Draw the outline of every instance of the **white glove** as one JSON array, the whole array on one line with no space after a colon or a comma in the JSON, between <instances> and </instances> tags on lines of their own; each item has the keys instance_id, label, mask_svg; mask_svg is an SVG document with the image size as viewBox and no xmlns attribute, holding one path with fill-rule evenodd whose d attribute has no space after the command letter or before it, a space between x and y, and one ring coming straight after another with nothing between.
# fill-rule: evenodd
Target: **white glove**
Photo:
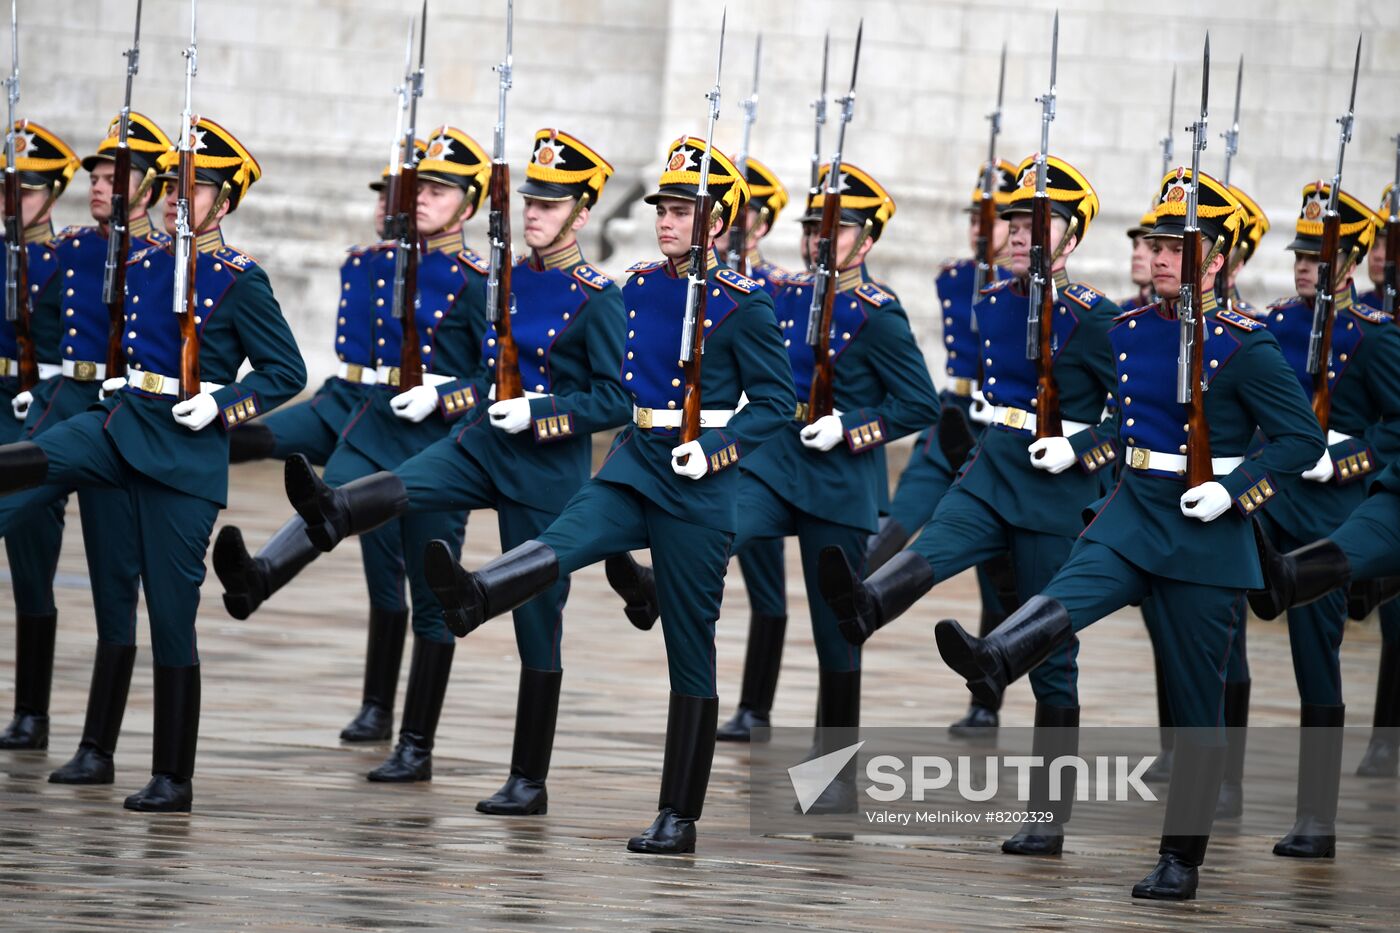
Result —
<instances>
[{"instance_id":1,"label":"white glove","mask_svg":"<svg viewBox=\"0 0 1400 933\"><path fill-rule=\"evenodd\" d=\"M212 395L206 392L202 392L173 406L171 412L174 420L192 431L199 431L209 425L219 413L219 405Z\"/></svg>"},{"instance_id":2,"label":"white glove","mask_svg":"<svg viewBox=\"0 0 1400 933\"><path fill-rule=\"evenodd\" d=\"M21 421L25 420L30 406L33 402L33 396L31 392L26 390L18 394L12 399L11 403L13 414L16 419Z\"/></svg>"},{"instance_id":3,"label":"white glove","mask_svg":"<svg viewBox=\"0 0 1400 933\"><path fill-rule=\"evenodd\" d=\"M671 467L676 474L693 480L701 479L709 470L709 460L698 440L686 443L674 448L671 453Z\"/></svg>"},{"instance_id":4,"label":"white glove","mask_svg":"<svg viewBox=\"0 0 1400 933\"><path fill-rule=\"evenodd\" d=\"M1060 474L1076 462L1077 457L1068 438L1060 436L1037 439L1028 448L1031 465L1036 468L1054 474Z\"/></svg>"},{"instance_id":5,"label":"white glove","mask_svg":"<svg viewBox=\"0 0 1400 933\"><path fill-rule=\"evenodd\" d=\"M972 400L969 411L969 419L975 423L984 424L991 424L993 408L980 389L974 389L971 394Z\"/></svg>"},{"instance_id":6,"label":"white glove","mask_svg":"<svg viewBox=\"0 0 1400 933\"><path fill-rule=\"evenodd\" d=\"M1314 466L1301 474L1302 479L1320 483L1330 482L1334 474L1334 465L1329 451L1325 450L1322 455Z\"/></svg>"},{"instance_id":7,"label":"white glove","mask_svg":"<svg viewBox=\"0 0 1400 933\"><path fill-rule=\"evenodd\" d=\"M1198 519L1203 522L1210 522L1217 518L1230 508L1231 496L1222 484L1213 481L1191 488L1180 497L1180 510L1184 516Z\"/></svg>"},{"instance_id":8,"label":"white glove","mask_svg":"<svg viewBox=\"0 0 1400 933\"><path fill-rule=\"evenodd\" d=\"M105 399L114 394L128 384L127 378L123 377L112 377L106 379L102 382L99 395L100 399Z\"/></svg>"},{"instance_id":9,"label":"white glove","mask_svg":"<svg viewBox=\"0 0 1400 933\"><path fill-rule=\"evenodd\" d=\"M439 394L434 387L425 384L424 383L395 395L389 402L396 417L415 423L421 422L437 409L439 402Z\"/></svg>"},{"instance_id":10,"label":"white glove","mask_svg":"<svg viewBox=\"0 0 1400 933\"><path fill-rule=\"evenodd\" d=\"M809 449L825 452L830 450L838 444L846 433L839 416L832 414L823 416L800 430L800 439L802 444Z\"/></svg>"},{"instance_id":11,"label":"white glove","mask_svg":"<svg viewBox=\"0 0 1400 933\"><path fill-rule=\"evenodd\" d=\"M516 434L526 429L531 424L531 404L528 398L522 397L494 402L488 410L491 425L510 434Z\"/></svg>"}]
</instances>

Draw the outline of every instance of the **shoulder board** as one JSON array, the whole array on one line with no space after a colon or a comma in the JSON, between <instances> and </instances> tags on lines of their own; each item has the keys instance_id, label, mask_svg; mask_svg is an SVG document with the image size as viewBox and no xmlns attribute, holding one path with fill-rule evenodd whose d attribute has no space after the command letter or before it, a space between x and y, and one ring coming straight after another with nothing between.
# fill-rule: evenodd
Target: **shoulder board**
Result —
<instances>
[{"instance_id":1,"label":"shoulder board","mask_svg":"<svg viewBox=\"0 0 1400 933\"><path fill-rule=\"evenodd\" d=\"M811 284L813 280L812 274L807 272L789 274L784 281L784 285L789 286L803 286Z\"/></svg>"},{"instance_id":2,"label":"shoulder board","mask_svg":"<svg viewBox=\"0 0 1400 933\"><path fill-rule=\"evenodd\" d=\"M73 238L93 231L97 228L90 226L66 226L53 237L54 241Z\"/></svg>"},{"instance_id":3,"label":"shoulder board","mask_svg":"<svg viewBox=\"0 0 1400 933\"><path fill-rule=\"evenodd\" d=\"M470 248L465 248L458 254L458 258L469 267L481 274L488 274L490 269L488 261L474 250Z\"/></svg>"},{"instance_id":4,"label":"shoulder board","mask_svg":"<svg viewBox=\"0 0 1400 933\"><path fill-rule=\"evenodd\" d=\"M1081 283L1072 283L1064 289L1064 296L1085 308L1092 308L1104 299L1104 295L1091 287Z\"/></svg>"},{"instance_id":5,"label":"shoulder board","mask_svg":"<svg viewBox=\"0 0 1400 933\"><path fill-rule=\"evenodd\" d=\"M781 286L787 283L791 275L785 270L770 262L764 261L753 268L754 274L762 276L777 286Z\"/></svg>"},{"instance_id":6,"label":"shoulder board","mask_svg":"<svg viewBox=\"0 0 1400 933\"><path fill-rule=\"evenodd\" d=\"M875 307L882 307L895 301L895 297L872 282L866 282L856 288L855 292L858 297Z\"/></svg>"},{"instance_id":7,"label":"shoulder board","mask_svg":"<svg viewBox=\"0 0 1400 933\"><path fill-rule=\"evenodd\" d=\"M751 293L761 288L760 283L741 275L732 269L724 268L717 271L715 275L716 280L745 294Z\"/></svg>"},{"instance_id":8,"label":"shoulder board","mask_svg":"<svg viewBox=\"0 0 1400 933\"><path fill-rule=\"evenodd\" d=\"M613 280L599 270L587 263L583 263L575 267L572 271L573 278L597 290L602 290L613 284Z\"/></svg>"},{"instance_id":9,"label":"shoulder board","mask_svg":"<svg viewBox=\"0 0 1400 933\"><path fill-rule=\"evenodd\" d=\"M665 264L665 260L654 260L652 261L645 261L639 262L630 267L625 271L629 274L632 274L651 271L661 267Z\"/></svg>"},{"instance_id":10,"label":"shoulder board","mask_svg":"<svg viewBox=\"0 0 1400 933\"><path fill-rule=\"evenodd\" d=\"M940 277L952 271L959 270L966 264L972 264L972 260L954 257L946 260L939 264L937 275Z\"/></svg>"},{"instance_id":11,"label":"shoulder board","mask_svg":"<svg viewBox=\"0 0 1400 933\"><path fill-rule=\"evenodd\" d=\"M173 242L173 238L168 234L162 231L153 229L145 235L146 239L155 244L162 246L168 246Z\"/></svg>"},{"instance_id":12,"label":"shoulder board","mask_svg":"<svg viewBox=\"0 0 1400 933\"><path fill-rule=\"evenodd\" d=\"M139 263L152 254L163 252L161 247L153 245L139 250L132 253L128 259L127 264L129 266Z\"/></svg>"},{"instance_id":13,"label":"shoulder board","mask_svg":"<svg viewBox=\"0 0 1400 933\"><path fill-rule=\"evenodd\" d=\"M982 289L981 294L986 295L1003 288L1010 284L1014 280L1011 278L1006 278L988 284Z\"/></svg>"},{"instance_id":14,"label":"shoulder board","mask_svg":"<svg viewBox=\"0 0 1400 933\"><path fill-rule=\"evenodd\" d=\"M1267 305L1267 309L1281 309L1290 305L1298 301L1298 299L1295 295L1294 297L1283 298Z\"/></svg>"},{"instance_id":15,"label":"shoulder board","mask_svg":"<svg viewBox=\"0 0 1400 933\"><path fill-rule=\"evenodd\" d=\"M1392 316L1382 311L1371 308L1368 306L1359 302L1354 302L1348 310L1357 317L1372 323L1379 324L1387 323L1392 320Z\"/></svg>"},{"instance_id":16,"label":"shoulder board","mask_svg":"<svg viewBox=\"0 0 1400 933\"><path fill-rule=\"evenodd\" d=\"M222 262L228 267L240 271L245 271L258 265L257 261L252 257L232 247L224 246L211 254L218 260Z\"/></svg>"},{"instance_id":17,"label":"shoulder board","mask_svg":"<svg viewBox=\"0 0 1400 933\"><path fill-rule=\"evenodd\" d=\"M1246 331L1253 331L1266 329L1266 325L1260 321L1231 310L1219 310L1216 316L1220 320Z\"/></svg>"},{"instance_id":18,"label":"shoulder board","mask_svg":"<svg viewBox=\"0 0 1400 933\"><path fill-rule=\"evenodd\" d=\"M1156 307L1157 303L1153 302L1145 305L1128 309L1117 315L1112 319L1114 323L1142 314L1148 310Z\"/></svg>"},{"instance_id":19,"label":"shoulder board","mask_svg":"<svg viewBox=\"0 0 1400 933\"><path fill-rule=\"evenodd\" d=\"M371 253L377 249L377 245L354 245L347 248L347 254L353 256L362 256Z\"/></svg>"}]
</instances>

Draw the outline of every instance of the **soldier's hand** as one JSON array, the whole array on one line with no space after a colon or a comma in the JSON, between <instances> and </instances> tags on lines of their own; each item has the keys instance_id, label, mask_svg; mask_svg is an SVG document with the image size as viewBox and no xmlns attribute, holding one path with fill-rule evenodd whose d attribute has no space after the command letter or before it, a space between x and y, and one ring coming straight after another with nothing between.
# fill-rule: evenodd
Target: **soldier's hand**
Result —
<instances>
[{"instance_id":1,"label":"soldier's hand","mask_svg":"<svg viewBox=\"0 0 1400 933\"><path fill-rule=\"evenodd\" d=\"M425 384L411 388L396 395L389 402L396 417L415 423L421 422L438 408L439 396L436 389Z\"/></svg>"},{"instance_id":2,"label":"soldier's hand","mask_svg":"<svg viewBox=\"0 0 1400 933\"><path fill-rule=\"evenodd\" d=\"M199 431L209 425L218 414L219 406L211 394L202 392L174 405L171 410L173 419L192 431Z\"/></svg>"},{"instance_id":3,"label":"soldier's hand","mask_svg":"<svg viewBox=\"0 0 1400 933\"><path fill-rule=\"evenodd\" d=\"M1036 440L1028 448L1031 465L1036 468L1054 474L1061 473L1076 462L1077 458L1068 439L1064 437L1049 437Z\"/></svg>"},{"instance_id":4,"label":"soldier's hand","mask_svg":"<svg viewBox=\"0 0 1400 933\"><path fill-rule=\"evenodd\" d=\"M1329 482L1334 476L1334 465L1329 451L1324 450L1323 454L1314 466L1301 474L1302 479L1315 482L1324 483Z\"/></svg>"},{"instance_id":5,"label":"soldier's hand","mask_svg":"<svg viewBox=\"0 0 1400 933\"><path fill-rule=\"evenodd\" d=\"M102 382L99 394L101 399L105 399L114 394L128 384L128 380L124 377L112 377L106 379Z\"/></svg>"},{"instance_id":6,"label":"soldier's hand","mask_svg":"<svg viewBox=\"0 0 1400 933\"><path fill-rule=\"evenodd\" d=\"M825 452L832 449L840 442L844 435L845 430L840 417L834 414L830 414L822 417L813 423L803 427L800 432L801 442L806 448Z\"/></svg>"},{"instance_id":7,"label":"soldier's hand","mask_svg":"<svg viewBox=\"0 0 1400 933\"><path fill-rule=\"evenodd\" d=\"M971 394L972 401L969 410L969 419L975 423L984 424L991 424L993 407L984 396L980 389L974 389Z\"/></svg>"},{"instance_id":8,"label":"soldier's hand","mask_svg":"<svg viewBox=\"0 0 1400 933\"><path fill-rule=\"evenodd\" d=\"M1191 488L1180 497L1180 509L1183 515L1205 522L1213 521L1231 507L1231 496L1222 484L1213 481Z\"/></svg>"},{"instance_id":9,"label":"soldier's hand","mask_svg":"<svg viewBox=\"0 0 1400 933\"><path fill-rule=\"evenodd\" d=\"M708 471L709 465L708 458L699 441L692 441L674 448L671 452L671 467L676 474L693 480L703 477Z\"/></svg>"},{"instance_id":10,"label":"soldier's hand","mask_svg":"<svg viewBox=\"0 0 1400 933\"><path fill-rule=\"evenodd\" d=\"M33 401L33 394L29 391L24 391L19 393L12 399L11 403L13 414L16 419L21 421L25 420L29 408Z\"/></svg>"},{"instance_id":11,"label":"soldier's hand","mask_svg":"<svg viewBox=\"0 0 1400 933\"><path fill-rule=\"evenodd\" d=\"M510 434L515 434L524 430L530 425L531 419L530 399L524 397L499 401L491 405L488 410L491 425Z\"/></svg>"}]
</instances>

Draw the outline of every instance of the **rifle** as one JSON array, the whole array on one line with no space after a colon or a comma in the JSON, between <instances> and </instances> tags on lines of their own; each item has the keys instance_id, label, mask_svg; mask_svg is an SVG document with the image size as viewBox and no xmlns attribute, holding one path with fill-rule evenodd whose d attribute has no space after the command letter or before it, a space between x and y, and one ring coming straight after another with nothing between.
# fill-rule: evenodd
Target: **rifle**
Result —
<instances>
[{"instance_id":1,"label":"rifle","mask_svg":"<svg viewBox=\"0 0 1400 933\"><path fill-rule=\"evenodd\" d=\"M1314 378L1313 409L1322 430L1327 432L1330 420L1331 389L1328 374L1331 359L1331 342L1335 308L1335 289L1343 285L1350 270L1350 263L1343 263L1341 269L1334 268L1340 246L1340 216L1338 210L1346 145L1351 138L1354 121L1354 110L1362 40L1358 37L1348 111L1336 120L1340 127L1336 171L1332 179L1324 221L1312 325L1308 349L1307 370Z\"/></svg>"},{"instance_id":2,"label":"rifle","mask_svg":"<svg viewBox=\"0 0 1400 933\"><path fill-rule=\"evenodd\" d=\"M1238 153L1239 125L1243 70L1243 55L1241 55L1238 64L1233 117L1231 127L1220 135L1225 143L1225 152L1224 169L1221 181L1228 191L1230 184L1231 171L1233 158ZM1216 294L1227 307L1232 303L1229 285L1229 276L1237 267L1228 256L1226 261L1222 266L1216 278L1215 287Z\"/></svg>"},{"instance_id":3,"label":"rifle","mask_svg":"<svg viewBox=\"0 0 1400 933\"><path fill-rule=\"evenodd\" d=\"M809 205L816 195L820 193L820 179L821 147L823 129L827 116L827 86L830 36L828 30L824 39L821 84L819 96L810 103L815 113L815 130L814 145L810 161Z\"/></svg>"},{"instance_id":4,"label":"rifle","mask_svg":"<svg viewBox=\"0 0 1400 933\"><path fill-rule=\"evenodd\" d=\"M507 95L512 85L513 55L513 0L507 0L507 45L505 59L494 68L499 73L498 115L494 130L493 156L490 180L490 208L489 223L490 261L487 286L486 317L496 328L497 354L495 397L497 401L521 397L524 393L518 363L518 349L512 335L511 316L514 312L514 299L511 288L512 260L510 213L509 167L504 155Z\"/></svg>"},{"instance_id":5,"label":"rifle","mask_svg":"<svg viewBox=\"0 0 1400 933\"><path fill-rule=\"evenodd\" d=\"M421 23L411 20L405 60L404 82L395 90L399 100L395 139L391 152L391 172L387 187L385 228L387 236L396 241L392 304L392 316L400 320L402 333L399 379L400 391L414 388L422 384L422 364L415 318L417 299L417 273L421 246L417 222L418 170L418 152L415 144L417 103L423 89L427 4L424 0ZM419 31L419 57L417 70L412 67L412 50L415 29Z\"/></svg>"},{"instance_id":6,"label":"rifle","mask_svg":"<svg viewBox=\"0 0 1400 933\"><path fill-rule=\"evenodd\" d=\"M840 178L846 129L853 115L856 82L863 32L863 18L859 26L854 51L850 86L847 94L837 100L842 107L836 147L827 174L816 250L813 259L813 289L806 338L814 353L814 362L809 395L807 424L834 411L834 361L829 350L835 294L840 260L834 253L841 209Z\"/></svg>"},{"instance_id":7,"label":"rifle","mask_svg":"<svg viewBox=\"0 0 1400 933\"><path fill-rule=\"evenodd\" d=\"M701 364L704 334L702 323L705 315L708 257L711 247L709 234L714 208L714 201L709 186L713 132L720 111L722 66L727 17L727 7L722 18L714 86L706 95L709 109L705 147L699 166L699 180L695 203L687 279L687 288L679 360L684 372L684 388L680 437L681 445L697 440L701 430ZM742 179L736 179L734 185L742 184Z\"/></svg>"},{"instance_id":8,"label":"rifle","mask_svg":"<svg viewBox=\"0 0 1400 933\"><path fill-rule=\"evenodd\" d=\"M996 217L995 202L993 191L997 169L996 142L1000 131L1004 90L1007 45L1003 43L1001 54L996 109L987 116L990 126L988 158L983 175L981 195L978 207L978 232L976 240L976 261L973 296L973 303L991 278L994 255L993 233Z\"/></svg>"},{"instance_id":9,"label":"rifle","mask_svg":"<svg viewBox=\"0 0 1400 933\"><path fill-rule=\"evenodd\" d=\"M1060 436L1062 432L1058 387L1053 374L1053 302L1052 267L1060 250L1051 250L1051 221L1050 200L1047 190L1047 159L1050 125L1055 119L1059 23L1057 10L1053 24L1050 84L1048 92L1036 100L1042 104L1042 127L1040 148L1035 157L1036 191L1032 201L1032 242L1029 259L1028 309L1026 355L1037 364L1036 439ZM1060 247L1068 242L1068 231Z\"/></svg>"},{"instance_id":10,"label":"rifle","mask_svg":"<svg viewBox=\"0 0 1400 933\"><path fill-rule=\"evenodd\" d=\"M195 223L192 217L195 185L195 144L198 118L192 112L192 89L197 70L197 0L190 0L191 17L189 46L183 52L186 62L185 92L176 186L177 192L174 250L175 257L173 311L177 316L180 335L179 366L179 400L187 400L200 392L199 335L196 323L196 274Z\"/></svg>"},{"instance_id":11,"label":"rifle","mask_svg":"<svg viewBox=\"0 0 1400 933\"><path fill-rule=\"evenodd\" d=\"M131 170L131 153L129 138L132 86L139 67L139 38L143 0L137 0L135 31L132 46L122 54L127 60L124 102L119 119L118 141L115 154L102 298L109 311L109 330L106 359L106 378L123 377L128 370L122 346L125 317L124 313L126 261L130 251L129 211L128 198Z\"/></svg>"},{"instance_id":12,"label":"rifle","mask_svg":"<svg viewBox=\"0 0 1400 933\"><path fill-rule=\"evenodd\" d=\"M752 93L740 103L744 114L741 148L736 163L739 176L747 180L751 130L756 119L759 85L762 38L761 32L757 37L755 46ZM727 264L741 275L747 276L751 273L748 261L748 212L747 208L735 219L730 231Z\"/></svg>"},{"instance_id":13,"label":"rifle","mask_svg":"<svg viewBox=\"0 0 1400 933\"><path fill-rule=\"evenodd\" d=\"M1397 307L1397 295L1400 291L1400 281L1397 281L1397 262L1400 258L1400 133L1392 139L1396 144L1396 167L1389 198L1389 213L1386 226L1385 260L1383 287L1383 306L1386 313L1394 314Z\"/></svg>"},{"instance_id":14,"label":"rifle","mask_svg":"<svg viewBox=\"0 0 1400 933\"><path fill-rule=\"evenodd\" d=\"M1192 165L1186 200L1186 216L1181 255L1180 291L1178 300L1179 346L1177 381L1177 401L1187 407L1187 486L1193 488L1214 480L1204 396L1206 389L1203 361L1206 326L1200 303L1202 292L1201 232L1198 225L1200 155L1207 143L1210 49L1208 32L1204 49L1200 118L1192 124Z\"/></svg>"},{"instance_id":15,"label":"rifle","mask_svg":"<svg viewBox=\"0 0 1400 933\"><path fill-rule=\"evenodd\" d=\"M26 245L24 237L24 224L21 212L21 187L16 165L15 136L15 108L20 98L20 76L17 35L17 0L12 0L11 23L12 49L12 72L5 82L8 100L8 116L5 150L6 158L4 212L7 270L5 316L13 325L17 344L19 389L26 392L38 383L38 370L33 339L30 328L30 311Z\"/></svg>"}]
</instances>

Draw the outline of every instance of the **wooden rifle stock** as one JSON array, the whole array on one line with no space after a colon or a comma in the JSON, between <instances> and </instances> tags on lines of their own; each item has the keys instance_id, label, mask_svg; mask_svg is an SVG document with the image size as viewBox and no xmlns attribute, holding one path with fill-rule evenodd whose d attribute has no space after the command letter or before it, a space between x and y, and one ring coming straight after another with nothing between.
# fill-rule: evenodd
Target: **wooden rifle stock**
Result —
<instances>
[{"instance_id":1,"label":"wooden rifle stock","mask_svg":"<svg viewBox=\"0 0 1400 933\"><path fill-rule=\"evenodd\" d=\"M1203 359L1207 330L1202 300L1201 235L1199 229L1188 229L1184 234L1182 247L1181 282L1192 290L1194 305L1194 337L1192 341L1189 363L1189 375L1192 392L1187 406L1187 465L1186 476L1188 487L1193 488L1215 480L1205 408L1205 394L1203 390Z\"/></svg>"},{"instance_id":2,"label":"wooden rifle stock","mask_svg":"<svg viewBox=\"0 0 1400 933\"><path fill-rule=\"evenodd\" d=\"M128 198L131 170L131 154L129 146L122 145L117 148L115 156L110 216L108 222L108 235L116 239L114 250L115 260L111 274L111 291L108 303L109 317L109 330L106 355L106 378L124 377L128 371L122 344L125 321L124 315L126 263L130 252L129 207Z\"/></svg>"},{"instance_id":3,"label":"wooden rifle stock","mask_svg":"<svg viewBox=\"0 0 1400 933\"><path fill-rule=\"evenodd\" d=\"M511 242L509 165L503 161L493 163L490 180L490 235L494 251L499 250L499 256L493 256L498 267L492 270L498 281L496 296L495 319L497 359L495 385L497 401L518 398L524 395L518 361L518 347L512 336L512 324L510 311L512 303L512 255Z\"/></svg>"},{"instance_id":4,"label":"wooden rifle stock","mask_svg":"<svg viewBox=\"0 0 1400 933\"><path fill-rule=\"evenodd\" d=\"M813 346L814 358L810 390L807 423L811 423L834 412L834 363L830 348L830 338L837 282L839 278L839 260L835 253L837 235L839 231L840 195L829 187L824 196L815 263L816 274L823 279L819 284L823 287L816 342Z\"/></svg>"},{"instance_id":5,"label":"wooden rifle stock","mask_svg":"<svg viewBox=\"0 0 1400 933\"><path fill-rule=\"evenodd\" d=\"M1062 436L1062 426L1058 387L1053 372L1053 335L1054 289L1052 269L1054 259L1051 254L1051 217L1048 197L1036 196L1032 204L1032 274L1035 275L1037 262L1043 267L1040 271L1045 284L1039 297L1039 350L1036 361L1037 378L1036 401L1037 426L1035 431L1037 439Z\"/></svg>"},{"instance_id":6,"label":"wooden rifle stock","mask_svg":"<svg viewBox=\"0 0 1400 933\"><path fill-rule=\"evenodd\" d=\"M403 264L403 286L398 308L402 332L399 383L400 392L422 385L423 366L416 320L418 261L421 246L417 222L417 196L418 188L416 159L412 159L410 153L398 174L390 179L391 188L397 178L397 220L400 256L395 258Z\"/></svg>"},{"instance_id":7,"label":"wooden rifle stock","mask_svg":"<svg viewBox=\"0 0 1400 933\"><path fill-rule=\"evenodd\" d=\"M684 388L680 437L681 445L699 439L701 430L701 367L703 347L707 289L702 286L694 297L694 323L691 334L690 359L683 362ZM689 274L697 275L702 281L707 279L710 244L709 232L714 211L713 195L706 193L695 200L690 256Z\"/></svg>"},{"instance_id":8,"label":"wooden rifle stock","mask_svg":"<svg viewBox=\"0 0 1400 933\"><path fill-rule=\"evenodd\" d=\"M1333 212L1325 217L1320 255L1322 259L1317 270L1317 288L1325 291L1325 309L1322 322L1322 334L1318 357L1317 371L1314 375L1314 386L1312 406L1320 427L1324 433L1328 430L1330 421L1331 391L1329 376L1333 324L1335 319L1336 263L1340 245L1340 215Z\"/></svg>"},{"instance_id":9,"label":"wooden rifle stock","mask_svg":"<svg viewBox=\"0 0 1400 933\"><path fill-rule=\"evenodd\" d=\"M186 268L188 286L184 298L184 310L179 315L179 368L180 400L187 400L200 393L199 338L198 326L195 320L197 307L196 299L197 243L201 220L194 216L195 174L195 155L192 147L186 146L180 151L177 180L181 190L180 196L189 206L189 225L192 231L192 241L189 246ZM186 132L193 133L193 126L186 127Z\"/></svg>"},{"instance_id":10,"label":"wooden rifle stock","mask_svg":"<svg viewBox=\"0 0 1400 933\"><path fill-rule=\"evenodd\" d=\"M6 234L9 241L7 248L17 257L13 271L15 295L13 324L17 346L19 390L27 392L38 383L38 368L31 328L27 259L27 246L21 209L21 198L17 172L12 169L6 172L5 199L4 207Z\"/></svg>"},{"instance_id":11,"label":"wooden rifle stock","mask_svg":"<svg viewBox=\"0 0 1400 933\"><path fill-rule=\"evenodd\" d=\"M1400 275L1397 271L1397 262L1400 262L1400 219L1392 217L1387 220L1386 229L1385 260L1383 284L1385 291L1383 298L1383 309L1393 314L1400 310L1400 303L1396 302L1400 295Z\"/></svg>"},{"instance_id":12,"label":"wooden rifle stock","mask_svg":"<svg viewBox=\"0 0 1400 933\"><path fill-rule=\"evenodd\" d=\"M995 277L993 236L996 216L995 198L984 194L978 204L978 232L975 251L975 259L979 273L974 279L974 283L980 283L981 287L985 287L993 282ZM977 376L979 387L985 379L983 359L984 357L979 348L977 354ZM979 298L978 290L975 288L969 305L975 305Z\"/></svg>"}]
</instances>

